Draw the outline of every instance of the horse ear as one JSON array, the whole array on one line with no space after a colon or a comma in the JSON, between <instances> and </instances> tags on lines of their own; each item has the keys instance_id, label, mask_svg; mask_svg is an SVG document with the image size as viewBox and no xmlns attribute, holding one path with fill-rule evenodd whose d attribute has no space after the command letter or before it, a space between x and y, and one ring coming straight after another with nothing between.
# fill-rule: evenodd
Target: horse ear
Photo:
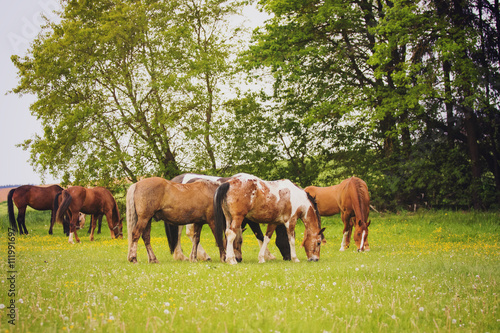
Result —
<instances>
[{"instance_id":1,"label":"horse ear","mask_svg":"<svg viewBox=\"0 0 500 333\"><path fill-rule=\"evenodd\" d=\"M242 233L246 230L248 229L246 227L242 229Z\"/></svg>"},{"instance_id":2,"label":"horse ear","mask_svg":"<svg viewBox=\"0 0 500 333\"><path fill-rule=\"evenodd\" d=\"M323 232L325 231L326 227L325 227L323 228L322 228L318 234L321 235L323 235L324 237Z\"/></svg>"},{"instance_id":3,"label":"horse ear","mask_svg":"<svg viewBox=\"0 0 500 333\"><path fill-rule=\"evenodd\" d=\"M370 225L371 221L370 219L367 223L367 227Z\"/></svg>"}]
</instances>

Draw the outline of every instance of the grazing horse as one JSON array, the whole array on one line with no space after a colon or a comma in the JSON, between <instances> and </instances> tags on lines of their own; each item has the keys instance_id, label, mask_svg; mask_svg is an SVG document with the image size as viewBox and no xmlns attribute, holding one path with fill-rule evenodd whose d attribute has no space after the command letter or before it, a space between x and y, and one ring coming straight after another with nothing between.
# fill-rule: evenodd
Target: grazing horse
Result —
<instances>
[{"instance_id":1,"label":"grazing horse","mask_svg":"<svg viewBox=\"0 0 500 333\"><path fill-rule=\"evenodd\" d=\"M122 222L116 201L110 191L103 187L87 188L79 186L73 186L61 192L61 202L57 210L56 219L61 220L64 214L68 214L70 218L70 228L69 243L74 244L73 239L74 234L77 243L80 241L76 232L77 228L77 223L79 216L79 212L92 215L91 221L92 227L92 231L90 237L90 241L94 241L94 231L96 226L96 222L99 216L105 215L106 217L111 234L111 238L123 238L122 227ZM58 200L54 200L54 205L59 205Z\"/></svg>"},{"instance_id":2,"label":"grazing horse","mask_svg":"<svg viewBox=\"0 0 500 333\"><path fill-rule=\"evenodd\" d=\"M173 178L171 181L184 184L193 182L203 178L221 184L230 179L230 177L220 177L197 174L189 173L184 173ZM291 260L290 253L290 248L288 242L288 238L286 235L286 228L280 224L276 229L277 236L276 241L276 245L279 249L282 255L284 260ZM253 222L247 219L243 219L242 228L243 230L247 224L251 228L258 241L261 247L264 240L264 235L258 223ZM173 255L175 260L188 260L183 253L180 242L183 226L178 226L178 240ZM235 242L235 249L236 258L239 263L242 259L241 250L242 237L238 237ZM199 243L198 248L198 258L206 260L211 260L210 256L205 251ZM194 229L192 224L186 225L186 234L191 240L193 242ZM267 248L265 256L267 260L272 260L276 259ZM165 224L165 228L174 228L176 227L166 223ZM166 233L168 235L175 232L175 228ZM169 237L169 244L171 241Z\"/></svg>"},{"instance_id":3,"label":"grazing horse","mask_svg":"<svg viewBox=\"0 0 500 333\"><path fill-rule=\"evenodd\" d=\"M27 206L29 206L36 210L53 210L53 204L55 196L63 191L63 188L58 185L53 185L45 187L39 186L25 185L16 188L9 191L8 196L8 211L11 228L17 233L18 230L15 217L13 204L15 204L18 209L18 213L17 222L19 226L19 234L29 234L25 224L25 214ZM53 211L52 213L51 221L53 218Z\"/></svg>"},{"instance_id":4,"label":"grazing horse","mask_svg":"<svg viewBox=\"0 0 500 333\"><path fill-rule=\"evenodd\" d=\"M343 236L340 251L343 251L349 247L353 225L355 226L354 241L359 251L369 251L368 236L368 227L372 221L368 221L370 199L366 183L362 180L356 177L352 177L341 182L340 184L328 187L322 187L310 186L305 188L305 191L316 198L320 216L330 216L341 213L341 217L344 224Z\"/></svg>"},{"instance_id":5,"label":"grazing horse","mask_svg":"<svg viewBox=\"0 0 500 333\"><path fill-rule=\"evenodd\" d=\"M137 250L138 240L142 236L147 250L150 263L159 263L153 252L150 242L150 237L152 218L176 225L194 224L193 246L190 256L190 261L197 261L197 251L202 227L206 222L215 233L215 226L213 210L213 196L219 184L208 180L202 180L187 184L180 184L157 177L152 177L140 181L132 185L127 192L127 224L129 249L128 254L128 260L133 263L137 263ZM221 258L225 255L223 241L217 243ZM178 230L171 235L174 240L170 245L171 247L177 243Z\"/></svg>"},{"instance_id":6,"label":"grazing horse","mask_svg":"<svg viewBox=\"0 0 500 333\"><path fill-rule=\"evenodd\" d=\"M264 181L252 175L244 174L238 174L219 187L216 192L214 200L214 205L216 225L216 242L221 242L225 231L227 241L226 260L229 264L236 264L233 246L233 242L242 222L245 217L254 222L267 224L267 228L263 243L259 253L259 263L263 263L265 259L265 251L272 235L278 225L285 225L290 246L291 260L295 262L299 262L295 250L295 227L298 217L302 220L305 226L305 231L303 244L309 261L319 261L320 247L324 239L324 228L321 230L321 222L314 199L301 189L288 180Z\"/></svg>"}]
</instances>

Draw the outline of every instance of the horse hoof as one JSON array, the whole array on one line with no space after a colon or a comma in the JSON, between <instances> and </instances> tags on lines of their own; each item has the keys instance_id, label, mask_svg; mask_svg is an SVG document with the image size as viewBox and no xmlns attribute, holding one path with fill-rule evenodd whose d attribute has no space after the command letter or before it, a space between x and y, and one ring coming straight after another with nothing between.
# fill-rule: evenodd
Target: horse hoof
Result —
<instances>
[{"instance_id":1,"label":"horse hoof","mask_svg":"<svg viewBox=\"0 0 500 333\"><path fill-rule=\"evenodd\" d=\"M233 256L232 258L228 258L226 259L227 263L233 265L237 264L237 262L235 258Z\"/></svg>"},{"instance_id":2,"label":"horse hoof","mask_svg":"<svg viewBox=\"0 0 500 333\"><path fill-rule=\"evenodd\" d=\"M149 263L156 264L157 264L160 262L156 259L152 260L150 260Z\"/></svg>"}]
</instances>

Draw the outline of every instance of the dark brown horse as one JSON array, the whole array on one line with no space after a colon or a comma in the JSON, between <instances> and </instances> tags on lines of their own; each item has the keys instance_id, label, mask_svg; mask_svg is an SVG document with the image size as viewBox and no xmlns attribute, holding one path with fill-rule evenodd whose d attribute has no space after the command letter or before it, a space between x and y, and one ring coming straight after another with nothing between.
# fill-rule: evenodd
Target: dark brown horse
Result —
<instances>
[{"instance_id":1,"label":"dark brown horse","mask_svg":"<svg viewBox=\"0 0 500 333\"><path fill-rule=\"evenodd\" d=\"M15 218L13 205L15 204L18 209L18 213L17 222L19 226L19 234L29 234L25 224L25 216L27 205L36 210L51 210L52 212L51 221L54 217L53 206L54 199L57 194L62 192L63 188L58 185L53 185L45 187L41 186L24 185L9 191L8 196L8 211L11 228L16 232L18 231Z\"/></svg>"},{"instance_id":2,"label":"dark brown horse","mask_svg":"<svg viewBox=\"0 0 500 333\"><path fill-rule=\"evenodd\" d=\"M171 181L184 184L191 183L200 179L206 179L221 184L229 180L231 177L220 177L189 173L185 173L174 177ZM291 260L290 251L290 247L288 242L288 238L285 226L279 225L276 230L276 245L283 257L283 260ZM247 224L251 229L261 246L264 240L264 235L259 224L244 218L241 228L244 229ZM179 260L187 260L186 256L183 253L180 242L183 226L179 226L177 243L173 252L174 259ZM241 261L242 258L241 253L241 237L238 237L235 241L235 253L237 261ZM209 256L199 243L197 255L199 259L211 260L210 256ZM186 225L186 234L191 240L193 243L194 227L191 223L190 225ZM175 226L165 223L165 228L172 228L166 232L169 240L169 244L172 242L169 236L175 232ZM274 257L267 248L265 256L266 260L272 260L276 258Z\"/></svg>"},{"instance_id":3,"label":"dark brown horse","mask_svg":"<svg viewBox=\"0 0 500 333\"><path fill-rule=\"evenodd\" d=\"M254 176L246 174L238 174L219 187L214 197L214 206L216 225L216 242L222 242L224 231L227 239L226 260L229 264L236 264L233 246L234 240L244 218L259 223L267 224L267 230L259 254L259 263L265 262L265 251L274 231L278 225L285 225L290 245L291 261L299 262L295 250L295 227L297 219L301 219L305 226L305 231L303 244L309 261L319 261L320 247L324 239L323 230L321 226L321 222L314 199L303 190L288 180L264 181Z\"/></svg>"},{"instance_id":4,"label":"dark brown horse","mask_svg":"<svg viewBox=\"0 0 500 333\"><path fill-rule=\"evenodd\" d=\"M137 252L138 240L142 236L148 253L149 263L158 263L150 243L150 236L152 219L161 220L176 225L194 224L193 247L189 258L193 262L197 260L197 252L202 226L207 222L214 233L215 227L213 212L213 195L219 184L206 180L202 180L188 184L180 184L156 177L141 180L130 187L127 193L127 224L129 249L128 254L128 260L133 263L137 263ZM223 242L218 242L221 259L225 255ZM176 230L172 238L178 234ZM173 244L177 243L176 239Z\"/></svg>"},{"instance_id":5,"label":"dark brown horse","mask_svg":"<svg viewBox=\"0 0 500 333\"><path fill-rule=\"evenodd\" d=\"M366 183L362 180L356 177L352 177L341 182L340 184L328 187L323 187L309 186L304 190L316 199L320 215L325 216L330 216L341 213L341 217L344 224L343 236L340 251L343 251L349 247L353 225L355 227L354 240L359 251L369 251L368 236L368 227L372 221L368 221L370 199Z\"/></svg>"},{"instance_id":6,"label":"dark brown horse","mask_svg":"<svg viewBox=\"0 0 500 333\"><path fill-rule=\"evenodd\" d=\"M110 191L103 187L87 188L79 186L72 186L61 193L62 200L57 210L56 216L58 220L62 219L63 215L67 213L70 217L70 228L69 243L73 243L73 234L77 242L80 241L76 232L79 212L92 215L91 221L92 225L92 230L89 241L93 241L97 218L102 215L106 216L111 234L111 238L123 238L122 227L122 222L116 201ZM58 204L56 199L54 205Z\"/></svg>"}]
</instances>

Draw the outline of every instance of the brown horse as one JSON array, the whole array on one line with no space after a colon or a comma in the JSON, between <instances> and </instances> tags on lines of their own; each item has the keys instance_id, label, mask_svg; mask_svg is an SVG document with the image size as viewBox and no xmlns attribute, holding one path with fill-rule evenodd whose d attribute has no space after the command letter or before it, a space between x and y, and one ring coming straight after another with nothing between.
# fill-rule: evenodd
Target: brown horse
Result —
<instances>
[{"instance_id":1,"label":"brown horse","mask_svg":"<svg viewBox=\"0 0 500 333\"><path fill-rule=\"evenodd\" d=\"M285 225L290 245L291 261L299 262L295 250L295 227L298 217L302 220L305 226L305 231L303 244L309 261L319 261L320 247L324 239L324 228L321 230L321 222L314 199L301 189L288 180L264 181L252 175L244 174L238 174L219 187L215 195L214 202L215 217L217 230L216 235L216 242L222 242L224 231L227 239L226 260L229 264L237 264L232 244L241 226L243 219L247 218L254 222L267 224L267 230L259 254L259 262L263 263L265 259L265 251L274 231L278 225Z\"/></svg>"},{"instance_id":2,"label":"brown horse","mask_svg":"<svg viewBox=\"0 0 500 333\"><path fill-rule=\"evenodd\" d=\"M60 193L56 194L53 205L52 216L49 230L49 234L52 235L53 233L53 227L57 219L56 220L57 211L62 201L62 190ZM71 218L70 213L71 212L67 211L63 218L63 222L62 222L65 234L69 237L69 225ZM77 230L84 228L86 216L86 214L79 212L78 216L77 225Z\"/></svg>"},{"instance_id":3,"label":"brown horse","mask_svg":"<svg viewBox=\"0 0 500 333\"><path fill-rule=\"evenodd\" d=\"M183 183L181 184L191 183L200 179L206 179L218 183L219 185L229 180L231 177L220 177L189 173L184 173L171 179L172 182ZM278 226L276 230L277 235L276 244L282 255L284 260L291 260L290 253L290 247L288 243L288 238L286 234L286 228L283 226ZM250 227L258 241L260 246L263 244L264 236L259 224L244 218L242 225L242 231L247 224ZM183 226L179 226L177 242L173 254L175 260L187 260L182 250L180 241L182 233ZM241 250L242 238L238 236L234 244L235 255L238 262L242 260ZM197 257L205 260L211 260L210 256L205 251L200 243L198 246L198 250ZM191 240L193 243L194 227L191 223L190 225L186 225L186 234ZM268 260L272 260L276 259L275 256L271 254L269 250L266 250L265 259ZM169 244L172 242L169 236L175 232L175 228L166 233L169 240ZM166 224L165 228L171 228L171 225Z\"/></svg>"},{"instance_id":4,"label":"brown horse","mask_svg":"<svg viewBox=\"0 0 500 333\"><path fill-rule=\"evenodd\" d=\"M62 219L63 215L67 213L70 217L70 228L69 243L73 244L73 234L77 242L80 241L76 232L79 215L78 213L91 214L92 231L90 237L90 241L93 241L96 222L99 216L105 214L111 234L111 238L123 238L122 227L122 222L116 201L110 191L103 187L87 188L79 186L72 186L61 193L62 200L57 210L56 216L58 220ZM57 205L57 200L54 200L54 205Z\"/></svg>"},{"instance_id":5,"label":"brown horse","mask_svg":"<svg viewBox=\"0 0 500 333\"><path fill-rule=\"evenodd\" d=\"M341 217L344 224L343 236L340 251L343 251L349 247L353 225L355 226L354 241L359 251L369 251L368 236L368 227L372 221L368 221L370 199L366 183L362 180L356 177L352 177L341 182L340 184L328 187L322 187L310 186L305 188L305 191L316 198L320 216L330 216L341 213Z\"/></svg>"},{"instance_id":6,"label":"brown horse","mask_svg":"<svg viewBox=\"0 0 500 333\"><path fill-rule=\"evenodd\" d=\"M197 248L199 243L202 226L207 222L214 233L215 227L213 209L213 196L219 184L208 180L202 180L187 184L180 184L156 177L141 180L130 187L127 193L127 224L129 249L128 254L128 260L133 263L137 263L137 250L138 240L142 236L147 250L150 263L159 263L153 252L150 242L150 237L152 218L176 225L194 224L193 247L189 258L193 262L197 260ZM223 242L217 242L222 259L224 255L224 246ZM172 236L178 235L176 231Z\"/></svg>"},{"instance_id":7,"label":"brown horse","mask_svg":"<svg viewBox=\"0 0 500 333\"><path fill-rule=\"evenodd\" d=\"M16 188L9 191L8 196L8 211L11 228L17 233L18 230L15 217L13 204L15 204L18 209L18 213L17 222L19 226L19 234L29 234L25 224L25 215L27 206L29 206L36 210L53 210L53 204L55 196L63 191L63 188L58 185L53 185L45 187L39 186L25 185ZM51 221L53 218L53 211L52 213Z\"/></svg>"}]
</instances>

